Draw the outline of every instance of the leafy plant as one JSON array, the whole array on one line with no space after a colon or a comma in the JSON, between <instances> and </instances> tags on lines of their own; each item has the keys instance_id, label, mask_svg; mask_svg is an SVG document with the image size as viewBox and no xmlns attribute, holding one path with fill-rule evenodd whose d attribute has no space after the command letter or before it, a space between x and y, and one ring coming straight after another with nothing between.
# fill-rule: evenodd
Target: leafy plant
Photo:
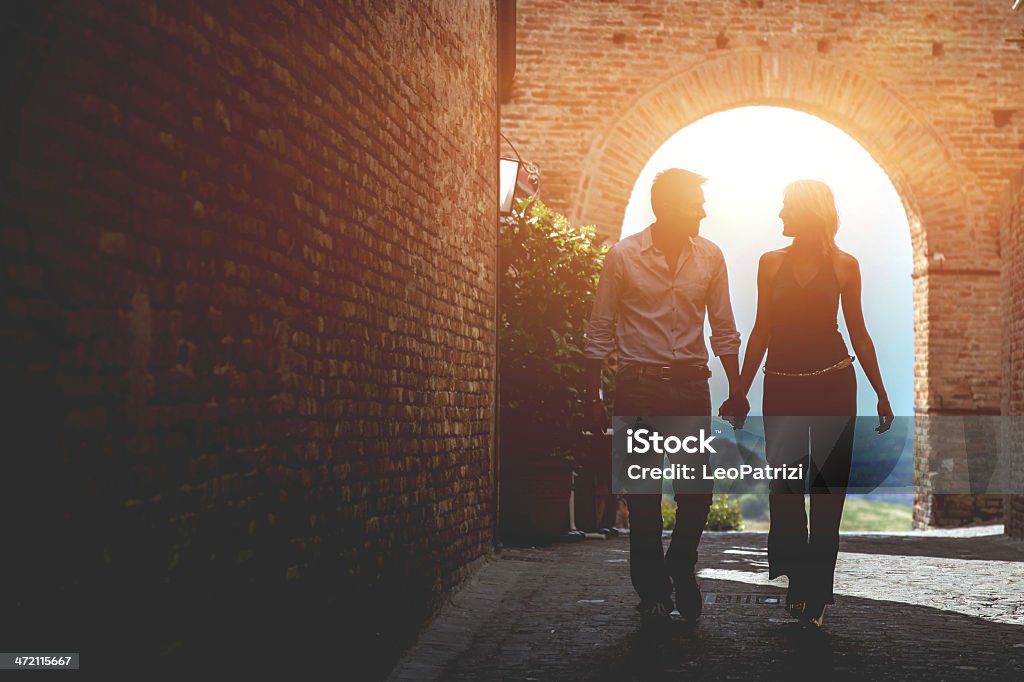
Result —
<instances>
[{"instance_id":1,"label":"leafy plant","mask_svg":"<svg viewBox=\"0 0 1024 682\"><path fill-rule=\"evenodd\" d=\"M499 302L498 359L502 448L511 453L571 458L579 446L582 412L577 400L584 381L583 345L585 332L606 248L598 239L593 226L575 227L562 215L537 201L518 203L511 217L501 224L499 235Z\"/></svg>"},{"instance_id":2,"label":"leafy plant","mask_svg":"<svg viewBox=\"0 0 1024 682\"><path fill-rule=\"evenodd\" d=\"M714 497L708 516L706 530L724 531L731 530L743 530L744 526L741 506L738 500L730 499L726 494L721 494Z\"/></svg>"},{"instance_id":3,"label":"leafy plant","mask_svg":"<svg viewBox=\"0 0 1024 682\"><path fill-rule=\"evenodd\" d=\"M664 529L671 530L675 528L676 520L676 505L672 502L663 499L661 507L663 525Z\"/></svg>"},{"instance_id":4,"label":"leafy plant","mask_svg":"<svg viewBox=\"0 0 1024 682\"><path fill-rule=\"evenodd\" d=\"M732 530L743 530L744 526L741 507L739 500L731 499L725 494L721 494L714 497L705 526L707 530L721 531ZM664 528L670 530L675 528L677 506L672 502L662 499L662 519Z\"/></svg>"}]
</instances>

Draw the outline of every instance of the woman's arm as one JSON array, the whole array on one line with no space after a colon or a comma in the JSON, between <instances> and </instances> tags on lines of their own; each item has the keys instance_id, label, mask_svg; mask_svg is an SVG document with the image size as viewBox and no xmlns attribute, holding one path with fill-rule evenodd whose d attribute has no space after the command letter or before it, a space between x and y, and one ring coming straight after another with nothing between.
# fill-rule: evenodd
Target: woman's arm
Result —
<instances>
[{"instance_id":1,"label":"woman's arm","mask_svg":"<svg viewBox=\"0 0 1024 682\"><path fill-rule=\"evenodd\" d=\"M775 274L778 269L778 255L773 252L769 252L762 255L759 262L757 280L757 306L754 326L749 336L740 374L740 388L744 396L748 393L758 370L762 364L770 337L769 303Z\"/></svg>"},{"instance_id":2,"label":"woman's arm","mask_svg":"<svg viewBox=\"0 0 1024 682\"><path fill-rule=\"evenodd\" d=\"M842 308L852 346L870 383L878 398L878 413L880 421L877 431L881 433L888 430L894 417L879 369L874 345L866 327L863 315L861 300L861 277L858 261L853 257L847 255L843 268L845 281L842 286L841 295Z\"/></svg>"}]
</instances>

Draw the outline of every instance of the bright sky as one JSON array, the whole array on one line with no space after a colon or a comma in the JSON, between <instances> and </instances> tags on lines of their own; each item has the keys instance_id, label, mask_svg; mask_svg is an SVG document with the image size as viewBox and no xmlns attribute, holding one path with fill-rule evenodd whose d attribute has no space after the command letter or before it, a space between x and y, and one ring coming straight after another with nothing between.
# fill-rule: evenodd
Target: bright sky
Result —
<instances>
[{"instance_id":1,"label":"bright sky","mask_svg":"<svg viewBox=\"0 0 1024 682\"><path fill-rule=\"evenodd\" d=\"M761 253L787 245L778 216L784 186L797 178L822 179L834 190L840 221L836 242L860 261L863 283L863 305L866 322L875 344L883 378L896 416L913 416L913 325L912 258L909 228L903 207L891 181L863 147L840 129L816 117L790 109L758 106L734 109L705 117L675 134L656 151L639 176L626 209L622 231L624 237L642 230L654 220L648 195L654 174L668 167L682 167L709 177L705 188L707 218L701 224L701 235L717 243L725 254L735 317L745 345L755 315L757 262ZM863 415L875 415L876 398L858 362L858 412ZM714 410L727 395L727 383L718 360L711 360ZM752 414L760 414L762 376L759 372L750 394ZM853 354L840 312L840 330Z\"/></svg>"}]
</instances>

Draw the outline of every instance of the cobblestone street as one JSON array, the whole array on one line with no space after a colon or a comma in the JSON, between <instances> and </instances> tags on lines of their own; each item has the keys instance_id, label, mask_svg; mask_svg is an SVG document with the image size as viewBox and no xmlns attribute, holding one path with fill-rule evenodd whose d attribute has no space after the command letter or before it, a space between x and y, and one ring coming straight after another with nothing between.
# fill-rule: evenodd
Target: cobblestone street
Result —
<instances>
[{"instance_id":1,"label":"cobblestone street","mask_svg":"<svg viewBox=\"0 0 1024 682\"><path fill-rule=\"evenodd\" d=\"M803 679L811 674L822 679L1018 679L1024 663L1024 544L1002 537L1001 526L954 531L934 531L899 534L843 534L837 572L836 605L828 608L822 632L803 629L783 611L784 578L768 583L764 532L704 533L698 576L705 603L704 614L696 626L677 621L661 631L641 630L628 573L628 537L535 548L505 548L486 564L424 630L418 642L392 672L390 680L724 679Z\"/></svg>"}]
</instances>

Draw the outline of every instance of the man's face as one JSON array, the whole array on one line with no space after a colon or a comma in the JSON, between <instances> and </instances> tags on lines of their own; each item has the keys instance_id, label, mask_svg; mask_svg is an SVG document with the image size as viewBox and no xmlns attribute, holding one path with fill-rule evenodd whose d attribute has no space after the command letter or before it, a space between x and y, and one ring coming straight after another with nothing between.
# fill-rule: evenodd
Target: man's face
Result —
<instances>
[{"instance_id":1,"label":"man's face","mask_svg":"<svg viewBox=\"0 0 1024 682\"><path fill-rule=\"evenodd\" d=\"M687 189L681 196L677 207L678 213L676 222L682 231L688 236L697 236L701 222L706 215L704 208L705 198L701 187Z\"/></svg>"}]
</instances>

